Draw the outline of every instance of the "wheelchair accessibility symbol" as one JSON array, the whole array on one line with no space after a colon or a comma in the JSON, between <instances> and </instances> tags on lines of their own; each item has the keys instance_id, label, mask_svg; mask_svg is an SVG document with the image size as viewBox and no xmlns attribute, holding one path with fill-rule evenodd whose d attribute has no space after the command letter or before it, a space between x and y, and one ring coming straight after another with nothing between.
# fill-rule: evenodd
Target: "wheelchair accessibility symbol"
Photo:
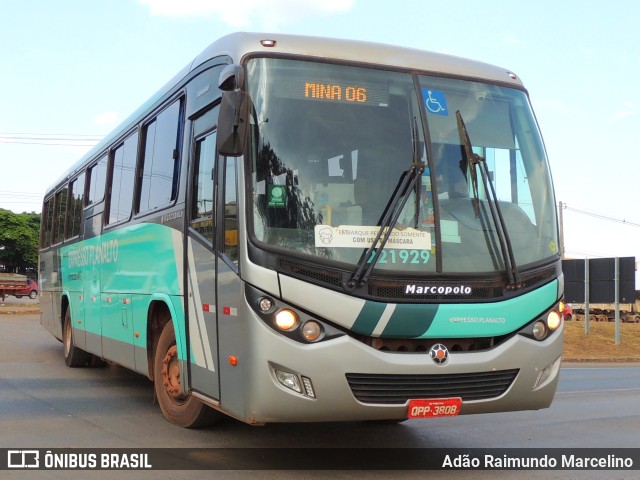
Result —
<instances>
[{"instance_id":1,"label":"wheelchair accessibility symbol","mask_svg":"<svg viewBox=\"0 0 640 480\"><path fill-rule=\"evenodd\" d=\"M429 112L440 115L448 116L448 112L446 100L444 92L423 88L422 91L425 102L425 106Z\"/></svg>"}]
</instances>

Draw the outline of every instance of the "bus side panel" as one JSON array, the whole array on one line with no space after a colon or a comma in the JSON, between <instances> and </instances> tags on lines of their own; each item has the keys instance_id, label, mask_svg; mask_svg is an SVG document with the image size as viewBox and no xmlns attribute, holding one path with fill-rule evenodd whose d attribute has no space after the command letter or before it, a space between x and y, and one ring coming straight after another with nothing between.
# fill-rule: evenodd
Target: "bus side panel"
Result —
<instances>
[{"instance_id":1,"label":"bus side panel","mask_svg":"<svg viewBox=\"0 0 640 480\"><path fill-rule=\"evenodd\" d=\"M181 269L179 263L182 259L182 235L175 230L166 226L152 223L141 223L114 229L101 236L100 256L102 293L101 298L101 321L103 357L133 369L141 367L146 361L146 353L139 352L136 356L136 346L147 346L139 341L140 331L146 332L147 311L142 310L138 304L139 295L151 296L143 303L147 308L153 296L160 296L169 308L173 306L172 296L182 296ZM179 326L185 323L181 305L177 308L172 308L174 320ZM134 319L134 311L138 317ZM136 305L132 304L135 297Z\"/></svg>"},{"instance_id":2,"label":"bus side panel","mask_svg":"<svg viewBox=\"0 0 640 480\"><path fill-rule=\"evenodd\" d=\"M237 418L252 424L253 413L245 411L246 400L245 398L252 364L251 333L252 329L248 327L247 322L255 321L253 315L247 310L244 292L243 284L236 272L228 266L225 261L218 259L218 324L220 371L221 406L224 410ZM235 364L231 361L232 357L238 360Z\"/></svg>"},{"instance_id":3,"label":"bus side panel","mask_svg":"<svg viewBox=\"0 0 640 480\"><path fill-rule=\"evenodd\" d=\"M82 256L79 260L80 273L82 276L84 312L84 324L86 339L86 350L98 356L102 356L100 296L101 290L101 264L92 252L99 248L102 223L102 205L97 205L85 211L87 215L84 225L84 233L86 240L80 244L75 244L86 248L81 251ZM73 263L69 267L73 268Z\"/></svg>"},{"instance_id":4,"label":"bus side panel","mask_svg":"<svg viewBox=\"0 0 640 480\"><path fill-rule=\"evenodd\" d=\"M103 356L123 366L133 369L135 368L135 360L133 338L134 340L131 301L131 295L125 294L102 293L101 295L102 341Z\"/></svg>"},{"instance_id":5,"label":"bus side panel","mask_svg":"<svg viewBox=\"0 0 640 480\"><path fill-rule=\"evenodd\" d=\"M69 259L69 253L72 247L66 246L60 249L60 259L61 263L60 274L60 278L62 293L62 297L66 297L70 311L71 324L74 330L74 343L78 347L86 351L86 334L84 310L83 289L83 274L79 271L71 272L69 268L69 263L78 259Z\"/></svg>"},{"instance_id":6,"label":"bus side panel","mask_svg":"<svg viewBox=\"0 0 640 480\"><path fill-rule=\"evenodd\" d=\"M134 359L135 363L134 370L145 375L149 375L149 368L147 354L147 341L148 343L147 330L148 316L151 300L150 295L138 294L131 295L131 309L133 336Z\"/></svg>"},{"instance_id":7,"label":"bus side panel","mask_svg":"<svg viewBox=\"0 0 640 480\"><path fill-rule=\"evenodd\" d=\"M121 227L81 242L77 242L64 249L63 266L65 288L71 292L74 316L83 312L75 303L82 297L84 304L84 326L81 317L73 321L78 336L86 335L85 349L89 352L124 366L147 373L146 340L148 309L154 295L160 295L167 299L174 296L179 297L179 318L174 318L179 327L176 331L183 330L184 318L181 302L182 290L181 276L182 234L167 226L150 223L142 223ZM166 299L168 306L174 302ZM144 349L136 354L136 349Z\"/></svg>"},{"instance_id":8,"label":"bus side panel","mask_svg":"<svg viewBox=\"0 0 640 480\"><path fill-rule=\"evenodd\" d=\"M54 303L59 303L59 295L54 288L54 250L49 250L40 252L39 270L40 298L39 302L41 313L40 322L43 327L58 339L62 339L62 333L60 323L62 322L56 316L56 311L54 308Z\"/></svg>"},{"instance_id":9,"label":"bus side panel","mask_svg":"<svg viewBox=\"0 0 640 480\"><path fill-rule=\"evenodd\" d=\"M60 249L61 259L61 288L65 293L69 302L75 345L88 352L101 356L102 352L101 343L99 339L101 333L99 308L100 302L99 277L100 262L98 253L100 249L99 236L86 241L77 242Z\"/></svg>"},{"instance_id":10,"label":"bus side panel","mask_svg":"<svg viewBox=\"0 0 640 480\"><path fill-rule=\"evenodd\" d=\"M188 260L187 271L189 339L189 361L191 365L191 374L190 379L192 388L215 399L220 399L220 393L218 372L219 368L218 349L218 315L216 311L216 297L215 258L211 249L190 238L188 238Z\"/></svg>"}]
</instances>

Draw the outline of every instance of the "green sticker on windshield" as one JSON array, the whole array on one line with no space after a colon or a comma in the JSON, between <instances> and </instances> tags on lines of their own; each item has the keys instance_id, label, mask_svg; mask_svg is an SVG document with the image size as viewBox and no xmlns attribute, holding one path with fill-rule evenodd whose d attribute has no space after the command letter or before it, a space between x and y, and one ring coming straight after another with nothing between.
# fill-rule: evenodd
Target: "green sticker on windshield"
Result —
<instances>
[{"instance_id":1,"label":"green sticker on windshield","mask_svg":"<svg viewBox=\"0 0 640 480\"><path fill-rule=\"evenodd\" d=\"M281 208L286 206L286 193L285 186L279 185L270 185L268 189L268 207L272 207Z\"/></svg>"}]
</instances>

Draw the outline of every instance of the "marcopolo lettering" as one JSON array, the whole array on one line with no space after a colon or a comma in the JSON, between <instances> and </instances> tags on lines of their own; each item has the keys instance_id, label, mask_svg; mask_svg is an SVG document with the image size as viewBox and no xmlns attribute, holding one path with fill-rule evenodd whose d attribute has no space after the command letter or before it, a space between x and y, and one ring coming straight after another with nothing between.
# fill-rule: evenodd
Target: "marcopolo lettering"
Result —
<instances>
[{"instance_id":1,"label":"marcopolo lettering","mask_svg":"<svg viewBox=\"0 0 640 480\"><path fill-rule=\"evenodd\" d=\"M450 285L445 286L441 285L426 285L406 284L404 293L408 295L424 294L437 295L470 295L472 292L472 287L463 285L452 286Z\"/></svg>"}]
</instances>

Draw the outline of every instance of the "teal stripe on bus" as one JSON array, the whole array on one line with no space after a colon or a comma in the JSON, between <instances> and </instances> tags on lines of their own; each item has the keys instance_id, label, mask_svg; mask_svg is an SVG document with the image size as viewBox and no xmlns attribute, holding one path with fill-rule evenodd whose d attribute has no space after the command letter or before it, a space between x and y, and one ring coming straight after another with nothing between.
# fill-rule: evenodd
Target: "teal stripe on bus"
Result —
<instances>
[{"instance_id":1,"label":"teal stripe on bus","mask_svg":"<svg viewBox=\"0 0 640 480\"><path fill-rule=\"evenodd\" d=\"M388 304L383 303L366 301L357 317L355 322L351 328L352 331L368 336L372 334L382 315L387 305Z\"/></svg>"},{"instance_id":2,"label":"teal stripe on bus","mask_svg":"<svg viewBox=\"0 0 640 480\"><path fill-rule=\"evenodd\" d=\"M384 338L463 338L501 336L514 332L536 318L554 305L558 300L558 281L554 280L548 284L514 298L498 302L459 304L395 304L391 316L380 335ZM371 336L382 319L387 304L378 302L367 301L362 308L351 330L364 335Z\"/></svg>"},{"instance_id":3,"label":"teal stripe on bus","mask_svg":"<svg viewBox=\"0 0 640 480\"><path fill-rule=\"evenodd\" d=\"M381 336L385 338L412 338L421 336L429 329L441 305L435 304L398 304L395 309L388 323L382 332Z\"/></svg>"},{"instance_id":4,"label":"teal stripe on bus","mask_svg":"<svg viewBox=\"0 0 640 480\"><path fill-rule=\"evenodd\" d=\"M422 334L419 338L462 338L500 336L516 331L535 319L553 306L558 300L558 281L555 280L539 288L514 298L499 302L475 304L446 304L442 305L429 329Z\"/></svg>"}]
</instances>

